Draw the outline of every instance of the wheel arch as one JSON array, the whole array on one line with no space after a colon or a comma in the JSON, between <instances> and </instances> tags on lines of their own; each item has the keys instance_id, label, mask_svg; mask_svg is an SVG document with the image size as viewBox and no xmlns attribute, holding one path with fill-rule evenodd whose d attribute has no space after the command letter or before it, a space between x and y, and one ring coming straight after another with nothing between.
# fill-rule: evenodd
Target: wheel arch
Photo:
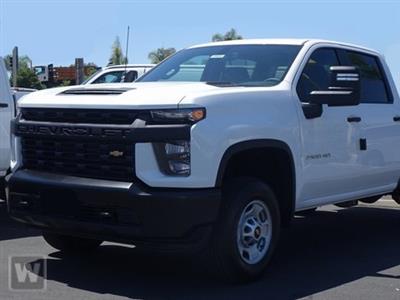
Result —
<instances>
[{"instance_id":1,"label":"wheel arch","mask_svg":"<svg viewBox=\"0 0 400 300\"><path fill-rule=\"evenodd\" d=\"M215 186L221 189L229 167L232 162L242 154L247 153L251 155L254 152L259 152L261 151L266 154L272 151L275 153L280 153L286 160L285 165L289 173L287 178L284 179L285 184L289 190L285 192L285 199L280 203L282 222L285 224L289 223L293 216L295 210L296 180L295 165L292 152L288 144L280 140L270 139L257 139L253 140L248 140L231 145L225 152L222 157L218 170ZM258 168L262 168L262 166L258 166Z\"/></svg>"}]
</instances>

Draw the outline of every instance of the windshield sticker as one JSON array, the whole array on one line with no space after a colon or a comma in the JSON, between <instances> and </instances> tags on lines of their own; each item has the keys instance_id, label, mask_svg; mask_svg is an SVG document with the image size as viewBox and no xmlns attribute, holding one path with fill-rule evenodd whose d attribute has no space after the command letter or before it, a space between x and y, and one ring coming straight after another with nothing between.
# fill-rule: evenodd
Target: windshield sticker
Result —
<instances>
[{"instance_id":1,"label":"windshield sticker","mask_svg":"<svg viewBox=\"0 0 400 300\"><path fill-rule=\"evenodd\" d=\"M225 56L225 54L213 54L215 55L211 55L210 58L211 59L223 59Z\"/></svg>"}]
</instances>

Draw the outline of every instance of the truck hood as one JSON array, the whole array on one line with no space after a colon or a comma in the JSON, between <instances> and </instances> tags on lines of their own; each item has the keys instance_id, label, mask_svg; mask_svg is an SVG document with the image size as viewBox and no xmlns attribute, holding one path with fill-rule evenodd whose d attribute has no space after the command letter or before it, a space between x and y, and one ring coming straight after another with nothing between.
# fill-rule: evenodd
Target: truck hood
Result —
<instances>
[{"instance_id":1,"label":"truck hood","mask_svg":"<svg viewBox=\"0 0 400 300\"><path fill-rule=\"evenodd\" d=\"M187 96L194 96L198 94L204 94L220 88L199 82L194 83L190 82L145 82L147 83L102 84L56 88L49 89L36 92L26 95L19 103L19 107L70 108L87 108L100 109L104 108L115 109L125 109L129 108L134 109L169 108L177 108L180 102Z\"/></svg>"}]
</instances>

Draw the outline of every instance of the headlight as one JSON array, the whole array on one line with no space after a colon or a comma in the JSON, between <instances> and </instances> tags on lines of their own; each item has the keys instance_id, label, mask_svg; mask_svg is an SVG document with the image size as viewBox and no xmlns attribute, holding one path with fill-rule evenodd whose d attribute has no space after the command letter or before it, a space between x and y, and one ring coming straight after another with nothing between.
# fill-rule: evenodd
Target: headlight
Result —
<instances>
[{"instance_id":1,"label":"headlight","mask_svg":"<svg viewBox=\"0 0 400 300\"><path fill-rule=\"evenodd\" d=\"M155 143L154 148L159 166L162 172L168 175L179 176L189 176L191 171L190 160L190 141L172 141L167 143Z\"/></svg>"},{"instance_id":2,"label":"headlight","mask_svg":"<svg viewBox=\"0 0 400 300\"><path fill-rule=\"evenodd\" d=\"M195 123L205 118L206 114L206 110L203 108L195 108L191 109L177 109L155 110L151 111L151 115L153 123L165 123L169 124L174 123L184 124L189 123Z\"/></svg>"}]
</instances>

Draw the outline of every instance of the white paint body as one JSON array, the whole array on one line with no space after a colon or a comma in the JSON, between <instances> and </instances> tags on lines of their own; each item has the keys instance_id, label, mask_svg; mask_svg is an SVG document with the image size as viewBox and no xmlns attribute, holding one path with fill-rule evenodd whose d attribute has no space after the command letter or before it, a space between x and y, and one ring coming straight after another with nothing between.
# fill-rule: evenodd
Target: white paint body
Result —
<instances>
[{"instance_id":1,"label":"white paint body","mask_svg":"<svg viewBox=\"0 0 400 300\"><path fill-rule=\"evenodd\" d=\"M173 82L135 83L127 85L135 89L119 95L97 96L56 95L67 88L45 90L25 96L20 103L20 107L43 107L117 109L142 109L165 108L206 107L207 118L193 126L191 132L191 175L187 177L176 177L164 175L159 169L150 143L136 144L136 174L143 182L152 187L189 188L205 188L214 187L220 162L226 150L231 146L240 142L257 139L274 139L287 143L292 153L295 165L296 185L296 211L322 205L393 192L400 177L400 124L393 122L393 117L400 114L400 101L393 80L382 56L377 52L356 46L334 42L315 40L243 40L218 43L216 44L281 44L304 45L281 83L272 87L217 87L201 83L181 83ZM296 86L303 68L312 52L321 47L332 47L359 51L377 56L382 63L387 76L394 100L392 104L362 104L350 107L329 107L324 104L322 117L313 119L305 119L296 90ZM359 137L367 138L369 144L367 151L359 151ZM308 155L329 153L331 157L319 159L307 159ZM362 123L347 123L346 118L353 115L361 117ZM14 161L13 166L18 168L18 161ZM216 45L208 44L195 47ZM126 83L119 86L126 87Z\"/></svg>"},{"instance_id":2,"label":"white paint body","mask_svg":"<svg viewBox=\"0 0 400 300\"><path fill-rule=\"evenodd\" d=\"M10 147L10 122L12 117L13 111L13 98L11 94L8 78L4 62L2 57L0 57L0 104L7 104L7 107L0 107L0 178L5 176L6 172L10 166L10 156L11 152Z\"/></svg>"}]
</instances>

